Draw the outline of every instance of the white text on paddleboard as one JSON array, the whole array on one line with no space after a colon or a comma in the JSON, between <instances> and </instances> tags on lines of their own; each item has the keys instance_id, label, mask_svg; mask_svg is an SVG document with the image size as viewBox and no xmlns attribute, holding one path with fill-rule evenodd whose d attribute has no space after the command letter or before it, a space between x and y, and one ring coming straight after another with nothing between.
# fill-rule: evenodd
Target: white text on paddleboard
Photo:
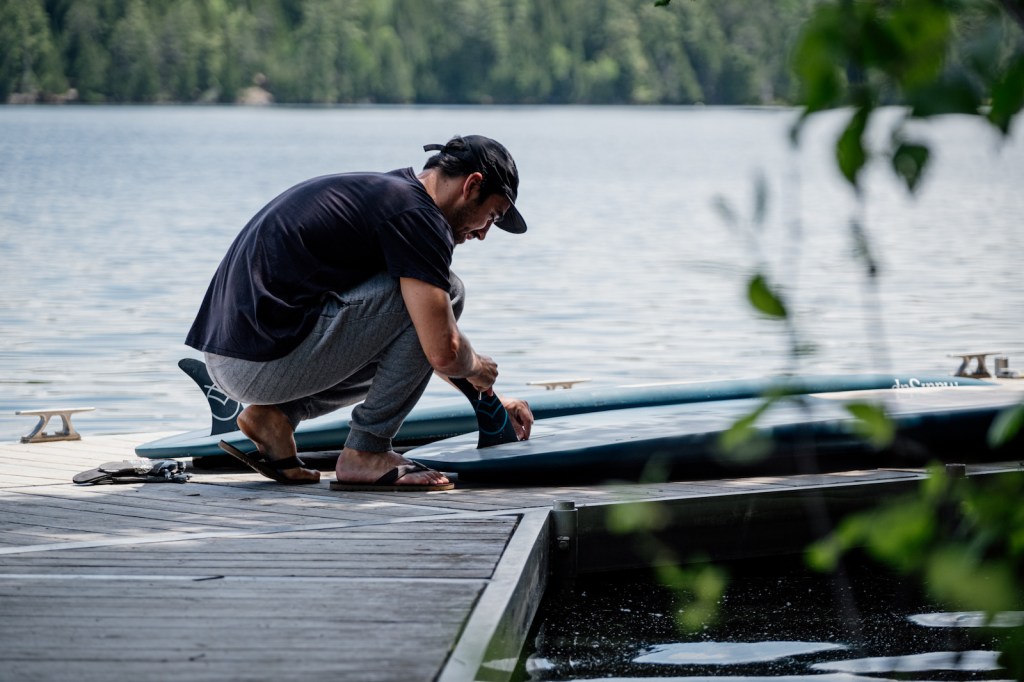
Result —
<instances>
[{"instance_id":1,"label":"white text on paddleboard","mask_svg":"<svg viewBox=\"0 0 1024 682\"><path fill-rule=\"evenodd\" d=\"M952 387L959 386L959 382L954 380L948 381L931 381L923 382L916 378L911 378L902 383L899 378L895 378L892 389L916 388L925 387Z\"/></svg>"}]
</instances>

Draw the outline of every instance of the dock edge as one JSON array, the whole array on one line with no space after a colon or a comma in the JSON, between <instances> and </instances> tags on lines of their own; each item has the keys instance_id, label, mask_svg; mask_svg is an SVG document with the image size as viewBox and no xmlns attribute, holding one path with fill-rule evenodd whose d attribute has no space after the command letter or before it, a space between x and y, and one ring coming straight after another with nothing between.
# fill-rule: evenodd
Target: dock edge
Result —
<instances>
[{"instance_id":1,"label":"dock edge","mask_svg":"<svg viewBox=\"0 0 1024 682\"><path fill-rule=\"evenodd\" d=\"M549 509L524 512L506 549L468 619L444 667L437 678L437 682L507 681L511 678L531 627L547 588L550 552Z\"/></svg>"}]
</instances>

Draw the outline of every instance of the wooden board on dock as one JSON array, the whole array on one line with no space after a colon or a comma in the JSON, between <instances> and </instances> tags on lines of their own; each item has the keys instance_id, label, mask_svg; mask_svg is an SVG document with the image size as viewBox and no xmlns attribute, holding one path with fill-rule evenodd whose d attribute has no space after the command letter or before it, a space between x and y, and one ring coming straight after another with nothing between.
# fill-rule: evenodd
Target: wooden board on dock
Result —
<instances>
[{"instance_id":1,"label":"wooden board on dock","mask_svg":"<svg viewBox=\"0 0 1024 682\"><path fill-rule=\"evenodd\" d=\"M130 458L138 441L114 437L74 442L0 446L0 664L6 679L147 680L198 679L290 679L433 680L441 669L477 599L487 585L518 521L514 514L477 518L422 504L423 494L408 498L340 495L325 488L293 490L244 473L197 474L189 483L74 486L72 473L118 457Z\"/></svg>"},{"instance_id":2,"label":"wooden board on dock","mask_svg":"<svg viewBox=\"0 0 1024 682\"><path fill-rule=\"evenodd\" d=\"M70 476L102 462L134 457L134 447L154 435L86 437L82 441L0 445L0 666L4 679L145 680L295 680L313 677L407 682L505 678L543 591L547 514L555 500L573 500L580 510L581 560L597 570L629 565L636 557L605 551L611 544L623 550L633 543L604 539L606 510L618 505L661 505L687 524L686 541L728 542L728 552L743 550L750 536L774 538L756 525L801 515L801 495L860 502L877 499L891 486L909 487L921 479L921 471L849 471L823 475L573 486L459 484L455 491L417 494L331 492L326 484L297 487L280 486L254 473L197 470L189 483L74 486ZM697 527L704 516L720 524L712 534ZM742 511L743 524L720 525ZM507 646L500 654L491 646L499 640Z\"/></svg>"}]
</instances>

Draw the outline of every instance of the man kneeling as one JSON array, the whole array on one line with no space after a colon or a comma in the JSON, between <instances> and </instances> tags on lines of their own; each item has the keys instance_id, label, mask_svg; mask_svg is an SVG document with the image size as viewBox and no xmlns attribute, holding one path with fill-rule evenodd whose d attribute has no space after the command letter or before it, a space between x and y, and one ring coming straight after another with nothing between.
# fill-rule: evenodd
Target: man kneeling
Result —
<instances>
[{"instance_id":1,"label":"man kneeling","mask_svg":"<svg viewBox=\"0 0 1024 682\"><path fill-rule=\"evenodd\" d=\"M405 490L438 490L453 487L445 475L413 463L392 450L392 439L424 391L433 371L444 377L464 377L479 391L490 392L499 372L492 358L477 353L456 323L463 306L464 286L450 268L454 246L485 237L493 224L511 233L525 233L527 226L515 206L519 180L514 160L501 144L483 136L465 136L423 149L436 152L418 175L410 167L385 173L346 173L310 179L284 192L261 210L238 235L217 269L185 343L203 352L211 376L228 396L249 405L238 417L239 429L256 444L260 457L249 465L282 483L315 483L320 475L297 459L294 431L300 422L361 401L352 411L349 436L336 464L337 488L384 487ZM521 439L528 438L534 417L525 401L501 398Z\"/></svg>"}]
</instances>

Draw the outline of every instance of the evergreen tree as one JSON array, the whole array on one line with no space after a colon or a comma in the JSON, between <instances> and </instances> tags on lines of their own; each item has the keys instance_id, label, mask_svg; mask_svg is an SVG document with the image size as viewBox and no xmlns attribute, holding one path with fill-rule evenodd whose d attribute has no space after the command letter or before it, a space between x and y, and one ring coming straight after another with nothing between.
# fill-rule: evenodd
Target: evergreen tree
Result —
<instances>
[{"instance_id":1,"label":"evergreen tree","mask_svg":"<svg viewBox=\"0 0 1024 682\"><path fill-rule=\"evenodd\" d=\"M689 0L658 8L652 0L267 0L0 0L0 93L6 98L16 91L61 96L68 83L78 89L81 100L130 102L181 101L230 102L257 77L279 102L526 103L656 104L773 102L795 97L787 54L805 17L820 0L781 0L756 5L742 0Z\"/></svg>"},{"instance_id":2,"label":"evergreen tree","mask_svg":"<svg viewBox=\"0 0 1024 682\"><path fill-rule=\"evenodd\" d=\"M86 102L96 102L105 100L110 57L105 48L106 38L104 26L96 0L80 0L69 8L64 20L63 35L63 53L71 86L77 90L79 99Z\"/></svg>"},{"instance_id":3,"label":"evergreen tree","mask_svg":"<svg viewBox=\"0 0 1024 682\"><path fill-rule=\"evenodd\" d=\"M204 33L199 10L194 0L179 0L170 7L159 26L159 67L161 90L168 99L176 101L195 101L200 95L199 65Z\"/></svg>"},{"instance_id":4,"label":"evergreen tree","mask_svg":"<svg viewBox=\"0 0 1024 682\"><path fill-rule=\"evenodd\" d=\"M108 89L111 99L120 102L151 102L156 100L159 92L158 53L157 44L147 8L140 0L130 0L123 17L114 24L110 39L111 68Z\"/></svg>"},{"instance_id":5,"label":"evergreen tree","mask_svg":"<svg viewBox=\"0 0 1024 682\"><path fill-rule=\"evenodd\" d=\"M56 43L52 34L43 0L0 0L0 101L6 101L13 95L22 95L33 101L38 95L63 93L68 87Z\"/></svg>"}]
</instances>

